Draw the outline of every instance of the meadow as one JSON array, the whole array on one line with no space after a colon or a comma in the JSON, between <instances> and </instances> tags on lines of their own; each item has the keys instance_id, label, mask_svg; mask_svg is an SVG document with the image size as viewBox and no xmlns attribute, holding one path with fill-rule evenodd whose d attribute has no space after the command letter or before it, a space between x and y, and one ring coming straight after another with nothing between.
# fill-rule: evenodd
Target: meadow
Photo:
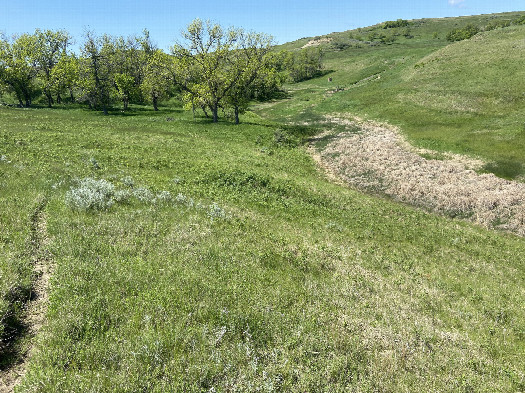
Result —
<instances>
[{"instance_id":1,"label":"meadow","mask_svg":"<svg viewBox=\"0 0 525 393\"><path fill-rule=\"evenodd\" d=\"M2 274L21 295L29 290L31 274L31 217L43 201L54 271L51 281L47 322L35 339L35 351L18 392L108 391L341 391L350 388L356 391L520 391L524 382L523 293L525 246L521 237L489 231L352 190L325 179L302 145L312 130L270 123L250 114L244 125L212 124L172 110L156 113L137 108L128 116L104 116L83 110L2 109L2 207L2 248ZM101 210L80 207L71 202L71 193L82 179L104 179L120 191L130 190L130 198L113 198L113 205ZM3 293L3 314L11 301L12 290Z\"/></svg>"},{"instance_id":2,"label":"meadow","mask_svg":"<svg viewBox=\"0 0 525 393\"><path fill-rule=\"evenodd\" d=\"M517 392L525 390L525 243L522 237L485 228L402 204L380 195L370 195L331 180L312 158L310 144L323 129L327 115L344 112L397 125L413 144L435 150L469 154L495 164L486 171L505 169L504 177L520 179L524 157L518 125L520 100L507 112L492 98L480 102L475 116L467 110L452 110L448 101L426 92L422 86L434 83L448 89L435 50L455 60L475 41L464 41L446 46L444 35L458 20L421 22L419 33L412 27L415 38L401 38L391 45L353 47L326 52L326 68L331 74L288 86L289 97L252 106L237 125L196 117L172 103L157 111L132 104L126 113L115 109L107 116L76 106L28 109L0 107L0 331L2 339L0 370L8 369L30 350L26 373L15 392L402 392ZM35 278L34 263L43 254L52 267L46 322L35 337L29 337L25 314ZM525 30L519 26L481 34L487 49L498 47L499 39L520 40ZM501 129L470 137L480 124ZM299 48L310 39L288 44Z\"/></svg>"}]
</instances>

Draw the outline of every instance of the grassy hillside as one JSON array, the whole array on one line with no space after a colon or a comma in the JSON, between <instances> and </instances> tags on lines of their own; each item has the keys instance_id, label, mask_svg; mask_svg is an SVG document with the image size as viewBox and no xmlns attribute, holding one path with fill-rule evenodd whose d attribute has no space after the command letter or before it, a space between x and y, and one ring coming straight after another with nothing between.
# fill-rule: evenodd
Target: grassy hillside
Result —
<instances>
[{"instance_id":1,"label":"grassy hillside","mask_svg":"<svg viewBox=\"0 0 525 393\"><path fill-rule=\"evenodd\" d=\"M468 40L451 44L444 38L450 30L472 24L482 28L496 21L515 20L522 12L469 17L415 20L406 28L383 29L381 25L325 36L333 41L321 43L326 55L326 69L331 71L332 83L326 76L290 86L290 99L272 104L261 105L258 112L269 118L277 118L287 122L319 121L328 113L349 113L362 117L397 124L415 145L440 151L449 151L479 157L486 162L485 170L507 178L518 179L525 175L525 128L522 115L525 108L525 68L522 60L525 26L515 26L483 32ZM398 34L394 43L367 42L367 37ZM287 48L300 47L310 40L304 39L286 46ZM403 34L406 29L410 31L407 39ZM344 50L335 50L346 45Z\"/></svg>"},{"instance_id":2,"label":"grassy hillside","mask_svg":"<svg viewBox=\"0 0 525 393\"><path fill-rule=\"evenodd\" d=\"M1 202L17 210L21 219L3 219L2 246L24 273L31 270L23 239L37 199L44 197L50 254L56 267L52 279L48 322L36 340L36 350L19 392L80 392L185 391L189 392L266 391L451 391L510 392L524 389L523 295L525 246L522 238L488 231L347 189L324 178L300 143L309 131L301 128L286 128L252 117L249 124L237 126L192 121L188 114L158 113L135 110L131 116L106 117L86 111L1 109L2 163ZM115 203L106 210L80 209L70 190L79 190L79 179L104 179L116 188L107 200ZM2 269L9 270L12 262L2 259ZM28 273L19 274L22 284Z\"/></svg>"},{"instance_id":3,"label":"grassy hillside","mask_svg":"<svg viewBox=\"0 0 525 393\"><path fill-rule=\"evenodd\" d=\"M29 348L25 312L35 274L35 260L41 252L53 266L47 321L36 337L28 370L16 392L344 392L519 392L525 390L525 241L517 236L488 230L334 184L321 173L305 146L309 138L324 127L327 115L342 112L398 125L413 143L427 148L479 156L487 162L485 169L510 178L523 177L525 163L523 118L525 82L519 53L525 39L525 25L485 32L467 41L450 44L444 38L449 30L472 23L482 27L496 20L515 19L522 12L472 17L412 21L405 27L384 30L381 25L329 35L333 40L325 43L327 76L288 86L290 98L257 105L238 127L226 122L212 124L174 107L155 112L139 107L107 116L81 109L0 109L0 373ZM289 49L304 46L310 38L285 45Z\"/></svg>"}]
</instances>

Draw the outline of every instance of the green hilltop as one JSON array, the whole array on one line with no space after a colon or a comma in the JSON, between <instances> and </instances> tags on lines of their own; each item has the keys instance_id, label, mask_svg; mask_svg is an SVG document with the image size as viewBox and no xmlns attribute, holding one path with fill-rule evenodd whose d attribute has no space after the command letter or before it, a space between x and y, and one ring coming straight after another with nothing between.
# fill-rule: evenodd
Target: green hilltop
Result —
<instances>
[{"instance_id":1,"label":"green hilltop","mask_svg":"<svg viewBox=\"0 0 525 393\"><path fill-rule=\"evenodd\" d=\"M454 18L426 19L408 21L408 26L384 29L384 24L319 37L305 38L279 47L291 50L300 48L315 40L325 53L325 76L292 86L292 93L289 99L272 105L262 105L259 113L270 118L278 118L284 121L311 121L328 113L347 113L400 126L402 131L415 145L439 151L450 151L480 158L486 162L486 170L507 178L519 178L525 174L525 125L523 114L525 107L525 69L523 62L525 26L511 24L521 21L525 12L508 13ZM451 43L446 38L450 31L463 28L469 25L477 27L481 32L470 39Z\"/></svg>"}]
</instances>

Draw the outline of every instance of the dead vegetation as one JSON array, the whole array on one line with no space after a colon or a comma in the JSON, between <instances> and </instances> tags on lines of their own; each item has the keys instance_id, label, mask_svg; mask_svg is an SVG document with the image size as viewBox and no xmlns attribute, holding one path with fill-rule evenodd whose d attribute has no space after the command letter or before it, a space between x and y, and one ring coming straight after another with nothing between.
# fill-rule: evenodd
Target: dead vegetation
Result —
<instances>
[{"instance_id":1,"label":"dead vegetation","mask_svg":"<svg viewBox=\"0 0 525 393\"><path fill-rule=\"evenodd\" d=\"M318 38L320 39L315 39L311 40L306 44L301 47L301 49L304 49L309 47L318 46L324 43L330 43L332 40L332 38Z\"/></svg>"},{"instance_id":2,"label":"dead vegetation","mask_svg":"<svg viewBox=\"0 0 525 393\"><path fill-rule=\"evenodd\" d=\"M337 117L329 117L330 121L354 130L358 127L359 131L344 132L332 138L320 154L323 163L348 183L362 190L385 194L397 200L419 206L429 210L455 217L464 218L488 228L510 231L525 237L525 184L499 178L492 174L480 174L475 171L481 167L482 162L478 160L451 154L443 154L441 159L426 159L419 154L429 152L416 150L409 145L395 128L381 124Z\"/></svg>"}]
</instances>

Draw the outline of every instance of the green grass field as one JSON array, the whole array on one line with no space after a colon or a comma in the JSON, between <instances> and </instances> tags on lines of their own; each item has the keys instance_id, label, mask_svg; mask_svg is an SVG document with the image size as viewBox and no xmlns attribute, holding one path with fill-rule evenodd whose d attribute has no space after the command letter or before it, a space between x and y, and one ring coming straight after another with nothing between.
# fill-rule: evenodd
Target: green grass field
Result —
<instances>
[{"instance_id":1,"label":"green grass field","mask_svg":"<svg viewBox=\"0 0 525 393\"><path fill-rule=\"evenodd\" d=\"M54 265L46 323L37 335L26 375L15 392L439 392L525 392L525 243L522 237L488 230L335 184L323 175L307 151L307 142L327 114L345 112L398 125L414 144L441 151L450 151L482 157L491 171L516 179L523 175L523 82L514 78L524 69L512 48L525 38L525 26L483 33L472 40L446 45L445 32L473 19L427 20L411 27L412 39L400 38L395 44L327 52L326 64L333 82L324 77L290 86L289 99L256 105L237 126L227 122L213 124L175 107L156 112L140 107L106 116L80 108L34 109L0 108L0 333L4 340L19 335L0 363L2 369L28 346L20 323L30 291L33 274L35 213L43 208L48 240L47 250ZM106 209L82 208L87 200L94 200ZM493 71L504 64L510 71L502 78ZM81 193L93 183L106 191ZM338 84L344 91L327 94ZM287 46L304 46L308 38ZM491 16L481 16L479 24L491 20ZM477 73L467 73L474 63ZM367 29L352 34L369 34Z\"/></svg>"},{"instance_id":2,"label":"green grass field","mask_svg":"<svg viewBox=\"0 0 525 393\"><path fill-rule=\"evenodd\" d=\"M298 127L285 129L252 116L247 124L238 126L192 121L186 113L178 113L174 121L166 121L166 113L135 111L132 116L108 117L81 110L33 110L1 109L3 153L9 160L1 163L3 211L2 247L10 250L0 266L25 288L31 271L27 255L28 223L39 198L47 200L45 210L55 270L52 278L48 322L36 339L36 351L19 391L44 392L83 391L342 391L349 388L359 391L518 391L523 389L524 329L523 295L525 248L522 238L488 231L373 197L331 183L320 174L300 142L309 131ZM168 190L174 199L135 198L115 204L106 211L80 211L68 205L66 195L77 180L89 177L108 180L119 189L146 187L155 195Z\"/></svg>"}]
</instances>

